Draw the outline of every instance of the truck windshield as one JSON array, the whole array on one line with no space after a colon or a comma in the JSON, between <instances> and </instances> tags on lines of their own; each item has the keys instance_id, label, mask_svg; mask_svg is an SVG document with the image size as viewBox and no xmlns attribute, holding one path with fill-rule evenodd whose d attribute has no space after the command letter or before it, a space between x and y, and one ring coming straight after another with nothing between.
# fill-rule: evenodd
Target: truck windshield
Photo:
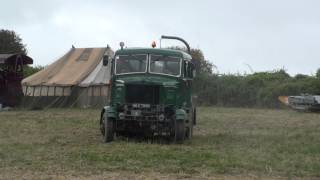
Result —
<instances>
[{"instance_id":1,"label":"truck windshield","mask_svg":"<svg viewBox=\"0 0 320 180\"><path fill-rule=\"evenodd\" d=\"M161 74L171 75L175 76L179 76L180 74L181 59L177 57L168 56L156 55L151 55L150 58L150 73Z\"/></svg>"},{"instance_id":2,"label":"truck windshield","mask_svg":"<svg viewBox=\"0 0 320 180\"><path fill-rule=\"evenodd\" d=\"M116 57L116 63L115 70L116 74L120 74L137 73L146 72L147 68L147 55L139 54L141 55L120 55Z\"/></svg>"}]
</instances>

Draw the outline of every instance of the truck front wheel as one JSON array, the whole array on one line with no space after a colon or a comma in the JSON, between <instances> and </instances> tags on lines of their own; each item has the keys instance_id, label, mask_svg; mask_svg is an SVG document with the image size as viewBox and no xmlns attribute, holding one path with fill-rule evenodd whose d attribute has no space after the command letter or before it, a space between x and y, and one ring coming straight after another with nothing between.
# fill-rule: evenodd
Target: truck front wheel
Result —
<instances>
[{"instance_id":1,"label":"truck front wheel","mask_svg":"<svg viewBox=\"0 0 320 180\"><path fill-rule=\"evenodd\" d=\"M114 120L109 118L106 118L105 116L104 121L104 141L105 143L113 141L114 137Z\"/></svg>"},{"instance_id":2,"label":"truck front wheel","mask_svg":"<svg viewBox=\"0 0 320 180\"><path fill-rule=\"evenodd\" d=\"M186 132L186 139L191 139L193 135L193 126L191 123L190 127L186 128L187 129Z\"/></svg>"},{"instance_id":3,"label":"truck front wheel","mask_svg":"<svg viewBox=\"0 0 320 180\"><path fill-rule=\"evenodd\" d=\"M183 143L185 136L185 125L184 120L177 120L175 123L175 142L181 144L179 143Z\"/></svg>"},{"instance_id":4,"label":"truck front wheel","mask_svg":"<svg viewBox=\"0 0 320 180\"><path fill-rule=\"evenodd\" d=\"M105 128L104 123L104 119L103 112L100 118L100 121L99 126L100 124L99 128L102 135L103 137L105 134Z\"/></svg>"}]
</instances>

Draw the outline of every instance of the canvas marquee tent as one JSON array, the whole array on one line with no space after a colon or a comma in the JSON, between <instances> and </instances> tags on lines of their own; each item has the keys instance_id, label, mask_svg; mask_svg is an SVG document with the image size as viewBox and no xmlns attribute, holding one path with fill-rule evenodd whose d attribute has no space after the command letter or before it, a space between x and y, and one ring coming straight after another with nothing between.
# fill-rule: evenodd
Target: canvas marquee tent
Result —
<instances>
[{"instance_id":1,"label":"canvas marquee tent","mask_svg":"<svg viewBox=\"0 0 320 180\"><path fill-rule=\"evenodd\" d=\"M29 106L42 108L47 107L101 107L107 103L107 99L109 87L110 74L111 66L103 66L102 61L104 56L108 55L109 57L113 56L113 51L108 47L103 48L71 48L66 54L56 61L42 70L26 78L22 82L23 91L25 96L23 103L23 106Z\"/></svg>"}]
</instances>

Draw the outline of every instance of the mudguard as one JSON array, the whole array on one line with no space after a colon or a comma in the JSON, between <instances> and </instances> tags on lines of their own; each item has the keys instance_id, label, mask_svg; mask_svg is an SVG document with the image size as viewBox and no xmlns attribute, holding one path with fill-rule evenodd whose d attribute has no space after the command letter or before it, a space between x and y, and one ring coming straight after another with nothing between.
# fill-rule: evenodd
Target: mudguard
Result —
<instances>
[{"instance_id":1,"label":"mudguard","mask_svg":"<svg viewBox=\"0 0 320 180\"><path fill-rule=\"evenodd\" d=\"M117 116L116 110L112 107L110 106L105 106L104 109L104 113L105 113L107 118L116 118Z\"/></svg>"},{"instance_id":2,"label":"mudguard","mask_svg":"<svg viewBox=\"0 0 320 180\"><path fill-rule=\"evenodd\" d=\"M183 120L187 119L187 114L185 110L181 109L177 109L175 113L176 119L177 120Z\"/></svg>"}]
</instances>

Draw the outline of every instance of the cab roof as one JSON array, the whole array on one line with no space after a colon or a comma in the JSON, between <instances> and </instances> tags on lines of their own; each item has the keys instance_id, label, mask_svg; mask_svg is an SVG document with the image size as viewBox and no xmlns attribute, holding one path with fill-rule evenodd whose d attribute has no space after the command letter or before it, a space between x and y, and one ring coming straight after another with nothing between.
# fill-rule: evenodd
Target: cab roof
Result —
<instances>
[{"instance_id":1,"label":"cab roof","mask_svg":"<svg viewBox=\"0 0 320 180\"><path fill-rule=\"evenodd\" d=\"M168 49L152 48L123 48L125 49L120 50L122 49L116 51L115 55L119 55L136 54L158 54L163 55L176 56L191 60L192 58L189 54L183 51L179 50Z\"/></svg>"}]
</instances>

